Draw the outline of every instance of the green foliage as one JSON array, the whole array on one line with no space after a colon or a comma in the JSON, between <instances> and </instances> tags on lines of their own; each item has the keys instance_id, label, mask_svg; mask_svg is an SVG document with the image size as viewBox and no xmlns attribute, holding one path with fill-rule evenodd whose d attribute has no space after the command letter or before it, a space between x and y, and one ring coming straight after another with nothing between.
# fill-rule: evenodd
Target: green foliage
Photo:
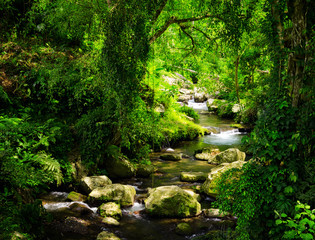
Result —
<instances>
[{"instance_id":1,"label":"green foliage","mask_svg":"<svg viewBox=\"0 0 315 240\"><path fill-rule=\"evenodd\" d=\"M192 118L196 121L199 119L199 114L193 109L184 105L185 106L180 107L179 111L186 114L188 116Z\"/></svg>"},{"instance_id":2,"label":"green foliage","mask_svg":"<svg viewBox=\"0 0 315 240\"><path fill-rule=\"evenodd\" d=\"M286 213L279 214L276 210L275 212L278 218L276 221L277 226L278 225L285 225L286 229L283 236L283 239L298 239L309 240L314 239L315 231L315 209L311 210L309 205L300 203L301 202L297 201L297 205L295 205L295 211L296 211L295 215L293 219L285 214Z\"/></svg>"},{"instance_id":3,"label":"green foliage","mask_svg":"<svg viewBox=\"0 0 315 240\"><path fill-rule=\"evenodd\" d=\"M109 99L107 103L104 107L100 107L82 116L78 121L75 127L78 135L81 146L82 157L87 166L91 167L96 164L102 162L102 155L106 150L107 147L113 145L117 145L121 142L120 136L118 131L118 119L115 99Z\"/></svg>"},{"instance_id":4,"label":"green foliage","mask_svg":"<svg viewBox=\"0 0 315 240\"><path fill-rule=\"evenodd\" d=\"M63 139L62 130L60 127L53 124L53 120L47 121L44 125L32 124L21 119L17 118L12 118L0 117L0 134L1 142L0 146L1 154L1 164L2 170L1 175L1 179L13 187L26 188L31 187L35 190L36 188L41 187L48 183L53 183L55 180L59 186L63 179L63 177L61 169L70 167L67 163L62 160L58 161L51 156L48 152L54 153L57 156L63 155L65 150L69 149L69 145L68 147L63 146L59 149L59 144L68 144L67 139Z\"/></svg>"}]
</instances>

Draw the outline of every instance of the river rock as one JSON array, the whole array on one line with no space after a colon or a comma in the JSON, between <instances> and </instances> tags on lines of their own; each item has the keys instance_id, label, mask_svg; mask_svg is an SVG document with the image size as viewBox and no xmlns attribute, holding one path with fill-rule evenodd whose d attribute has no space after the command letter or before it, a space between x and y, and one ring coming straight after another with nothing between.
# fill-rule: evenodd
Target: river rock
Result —
<instances>
[{"instance_id":1,"label":"river rock","mask_svg":"<svg viewBox=\"0 0 315 240\"><path fill-rule=\"evenodd\" d=\"M150 176L153 172L155 172L156 169L155 168L153 165L142 164L138 164L137 169L136 176L138 177L142 177L146 178Z\"/></svg>"},{"instance_id":2,"label":"river rock","mask_svg":"<svg viewBox=\"0 0 315 240\"><path fill-rule=\"evenodd\" d=\"M132 163L126 158L122 156L120 156L120 157L108 159L105 164L106 169L108 173L109 177L114 178L130 178L134 176L135 176L136 170Z\"/></svg>"},{"instance_id":3,"label":"river rock","mask_svg":"<svg viewBox=\"0 0 315 240\"><path fill-rule=\"evenodd\" d=\"M177 224L176 228L175 230L177 234L182 235L191 235L193 231L192 227L187 223L183 222L185 223L181 223Z\"/></svg>"},{"instance_id":4,"label":"river rock","mask_svg":"<svg viewBox=\"0 0 315 240\"><path fill-rule=\"evenodd\" d=\"M118 220L122 217L122 212L119 204L118 204L114 202L107 202L109 203L104 203L100 206L98 210L99 210L100 215L104 217L110 217L114 218Z\"/></svg>"},{"instance_id":5,"label":"river rock","mask_svg":"<svg viewBox=\"0 0 315 240\"><path fill-rule=\"evenodd\" d=\"M199 160L209 161L209 159L213 159L211 158L220 152L219 149L208 148L204 148L201 150L196 151L195 156L196 159Z\"/></svg>"},{"instance_id":6,"label":"river rock","mask_svg":"<svg viewBox=\"0 0 315 240\"><path fill-rule=\"evenodd\" d=\"M195 92L194 97L194 99L196 103L205 102L207 100L208 96L208 95L203 92Z\"/></svg>"},{"instance_id":7,"label":"river rock","mask_svg":"<svg viewBox=\"0 0 315 240\"><path fill-rule=\"evenodd\" d=\"M93 190L98 187L103 187L107 185L112 184L112 182L107 176L103 175L104 176L94 176L86 177L82 178L80 183L80 187L84 192L88 194Z\"/></svg>"},{"instance_id":8,"label":"river rock","mask_svg":"<svg viewBox=\"0 0 315 240\"><path fill-rule=\"evenodd\" d=\"M120 224L115 218L109 217L105 217L102 221L102 223L104 223L111 226L119 226Z\"/></svg>"},{"instance_id":9,"label":"river rock","mask_svg":"<svg viewBox=\"0 0 315 240\"><path fill-rule=\"evenodd\" d=\"M176 161L178 161L182 159L182 154L170 153L165 153L163 154L159 157L163 160Z\"/></svg>"},{"instance_id":10,"label":"river rock","mask_svg":"<svg viewBox=\"0 0 315 240\"><path fill-rule=\"evenodd\" d=\"M189 182L193 182L204 181L206 180L208 174L203 172L181 172L180 177L181 181Z\"/></svg>"},{"instance_id":11,"label":"river rock","mask_svg":"<svg viewBox=\"0 0 315 240\"><path fill-rule=\"evenodd\" d=\"M244 161L246 156L245 152L241 152L239 149L235 148L230 148L216 155L212 156L208 159L208 163L210 164L214 164L229 163L237 161Z\"/></svg>"},{"instance_id":12,"label":"river rock","mask_svg":"<svg viewBox=\"0 0 315 240\"><path fill-rule=\"evenodd\" d=\"M135 188L132 186L128 185L116 184L111 184L113 185L108 185L104 187L100 187L93 190L89 195L89 200L100 202L98 201L109 202L111 201L119 203L123 206L126 206L133 205L136 192Z\"/></svg>"},{"instance_id":13,"label":"river rock","mask_svg":"<svg viewBox=\"0 0 315 240\"><path fill-rule=\"evenodd\" d=\"M192 99L192 96L190 95L180 95L179 94L178 99L179 102L183 102L187 104L188 104L188 101Z\"/></svg>"},{"instance_id":14,"label":"river rock","mask_svg":"<svg viewBox=\"0 0 315 240\"><path fill-rule=\"evenodd\" d=\"M203 209L202 211L205 216L211 218L222 218L229 215L228 213L220 212L220 210L218 209L211 208L209 209Z\"/></svg>"},{"instance_id":15,"label":"river rock","mask_svg":"<svg viewBox=\"0 0 315 240\"><path fill-rule=\"evenodd\" d=\"M217 180L220 178L221 174L225 172L230 169L235 168L242 168L242 166L247 162L243 161L235 161L237 162L229 163L224 163L212 169L208 176L205 182L202 184L201 191L208 195L212 197L216 197L217 195L217 193L215 189Z\"/></svg>"},{"instance_id":16,"label":"river rock","mask_svg":"<svg viewBox=\"0 0 315 240\"><path fill-rule=\"evenodd\" d=\"M83 201L83 202L87 200L87 196L84 195L73 191L69 193L67 197L68 200L75 201Z\"/></svg>"},{"instance_id":17,"label":"river rock","mask_svg":"<svg viewBox=\"0 0 315 240\"><path fill-rule=\"evenodd\" d=\"M104 231L100 233L99 233L96 240L120 240L120 238L118 238L114 233L106 232L108 231Z\"/></svg>"},{"instance_id":18,"label":"river rock","mask_svg":"<svg viewBox=\"0 0 315 240\"><path fill-rule=\"evenodd\" d=\"M81 234L83 235L88 234L89 230L90 223L88 220L84 220L79 218L73 217L67 217L64 222L62 230L64 232L68 232Z\"/></svg>"},{"instance_id":19,"label":"river rock","mask_svg":"<svg viewBox=\"0 0 315 240\"><path fill-rule=\"evenodd\" d=\"M149 193L149 197L145 201L145 207L148 214L153 216L172 217L189 217L199 215L201 211L201 207L199 202L187 192L177 186L163 186L152 189L150 189Z\"/></svg>"}]
</instances>

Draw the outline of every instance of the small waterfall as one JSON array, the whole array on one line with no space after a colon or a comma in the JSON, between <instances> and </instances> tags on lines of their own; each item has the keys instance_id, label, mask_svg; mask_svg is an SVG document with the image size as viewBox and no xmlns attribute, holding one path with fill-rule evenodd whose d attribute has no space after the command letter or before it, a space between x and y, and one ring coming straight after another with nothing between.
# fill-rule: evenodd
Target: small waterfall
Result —
<instances>
[{"instance_id":1,"label":"small waterfall","mask_svg":"<svg viewBox=\"0 0 315 240\"><path fill-rule=\"evenodd\" d=\"M60 209L71 208L71 205L75 204L79 204L90 210L95 213L96 213L98 208L96 207L92 207L92 208L87 204L81 201L75 201L71 202L59 202L47 203L42 206L48 211L46 212L55 212L59 210Z\"/></svg>"},{"instance_id":2,"label":"small waterfall","mask_svg":"<svg viewBox=\"0 0 315 240\"><path fill-rule=\"evenodd\" d=\"M206 101L201 103L196 103L194 99L192 99L188 101L188 107L190 107L198 111L203 111L201 110L208 111L208 107L207 106Z\"/></svg>"}]
</instances>

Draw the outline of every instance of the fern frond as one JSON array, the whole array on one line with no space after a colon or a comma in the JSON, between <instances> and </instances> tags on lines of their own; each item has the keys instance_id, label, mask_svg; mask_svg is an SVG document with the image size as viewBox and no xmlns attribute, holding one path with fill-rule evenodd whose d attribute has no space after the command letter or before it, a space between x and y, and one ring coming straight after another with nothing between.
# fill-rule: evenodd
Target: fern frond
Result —
<instances>
[{"instance_id":1,"label":"fern frond","mask_svg":"<svg viewBox=\"0 0 315 240\"><path fill-rule=\"evenodd\" d=\"M62 174L60 165L58 161L43 151L37 154L37 159L40 164L45 172L52 175L54 180L56 180L58 186L59 185L60 185L63 179L63 175Z\"/></svg>"}]
</instances>

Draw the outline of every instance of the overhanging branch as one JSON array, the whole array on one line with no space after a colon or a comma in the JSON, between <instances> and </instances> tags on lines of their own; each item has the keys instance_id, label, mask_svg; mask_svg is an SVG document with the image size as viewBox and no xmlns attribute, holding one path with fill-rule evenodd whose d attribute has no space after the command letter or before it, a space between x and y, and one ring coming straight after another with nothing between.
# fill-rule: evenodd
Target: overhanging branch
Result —
<instances>
[{"instance_id":1,"label":"overhanging branch","mask_svg":"<svg viewBox=\"0 0 315 240\"><path fill-rule=\"evenodd\" d=\"M167 30L170 25L175 23L179 24L187 22L190 22L197 21L209 18L214 18L223 20L221 18L215 15L207 14L206 15L194 17L181 19L178 19L174 16L170 17L158 31L149 39L149 43L151 44Z\"/></svg>"}]
</instances>

